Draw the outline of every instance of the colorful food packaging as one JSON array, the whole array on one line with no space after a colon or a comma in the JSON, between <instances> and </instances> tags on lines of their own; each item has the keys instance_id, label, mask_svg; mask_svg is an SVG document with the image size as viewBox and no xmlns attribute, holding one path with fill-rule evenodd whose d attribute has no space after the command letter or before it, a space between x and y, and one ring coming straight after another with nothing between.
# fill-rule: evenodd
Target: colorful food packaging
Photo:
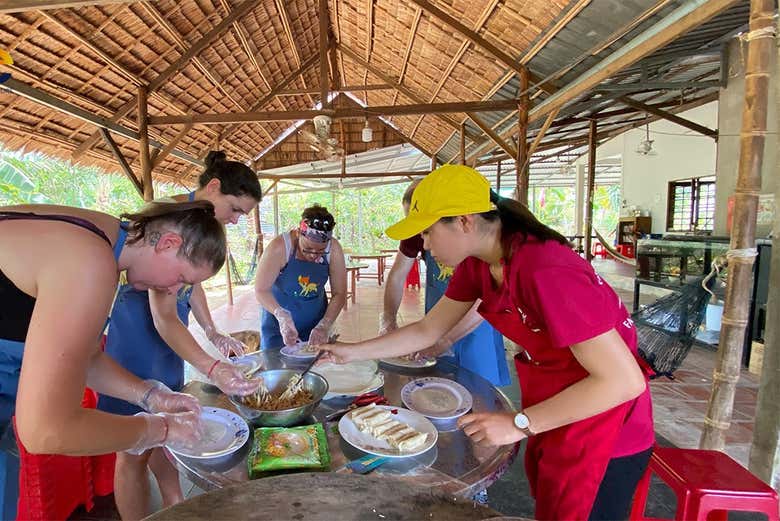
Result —
<instances>
[{"instance_id":1,"label":"colorful food packaging","mask_svg":"<svg viewBox=\"0 0 780 521\"><path fill-rule=\"evenodd\" d=\"M255 429L253 447L248 459L249 473L251 478L259 477L259 474L271 471L291 469L328 470L330 465L330 456L327 443L327 439L322 424L317 424L290 428L282 427L264 427Z\"/></svg>"}]
</instances>

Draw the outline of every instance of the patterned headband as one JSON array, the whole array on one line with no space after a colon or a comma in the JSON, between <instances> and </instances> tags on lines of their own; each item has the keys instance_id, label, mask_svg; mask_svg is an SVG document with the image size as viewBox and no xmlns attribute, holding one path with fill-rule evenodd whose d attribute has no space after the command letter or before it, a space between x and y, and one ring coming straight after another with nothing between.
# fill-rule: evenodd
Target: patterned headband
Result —
<instances>
[{"instance_id":1,"label":"patterned headband","mask_svg":"<svg viewBox=\"0 0 780 521\"><path fill-rule=\"evenodd\" d=\"M300 222L299 227L299 232L308 239L314 242L321 243L326 243L330 241L332 237L332 231L325 231L313 228L308 223L305 219Z\"/></svg>"}]
</instances>

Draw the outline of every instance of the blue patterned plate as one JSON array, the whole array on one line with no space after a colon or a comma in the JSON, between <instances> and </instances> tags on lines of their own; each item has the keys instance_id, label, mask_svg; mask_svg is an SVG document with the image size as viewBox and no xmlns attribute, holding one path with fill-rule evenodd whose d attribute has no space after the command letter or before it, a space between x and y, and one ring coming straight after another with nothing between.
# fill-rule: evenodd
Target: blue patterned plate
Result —
<instances>
[{"instance_id":1,"label":"blue patterned plate","mask_svg":"<svg viewBox=\"0 0 780 521\"><path fill-rule=\"evenodd\" d=\"M408 408L432 419L449 419L456 418L465 414L471 409L473 402L470 392L460 384L449 379L434 377L425 377L410 381L401 389L401 399Z\"/></svg>"}]
</instances>

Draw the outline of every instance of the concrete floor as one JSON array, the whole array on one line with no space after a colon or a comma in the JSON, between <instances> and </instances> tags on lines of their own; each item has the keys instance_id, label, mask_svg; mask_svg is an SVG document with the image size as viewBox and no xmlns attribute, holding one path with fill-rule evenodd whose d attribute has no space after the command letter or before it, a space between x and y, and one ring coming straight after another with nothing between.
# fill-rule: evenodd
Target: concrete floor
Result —
<instances>
[{"instance_id":1,"label":"concrete floor","mask_svg":"<svg viewBox=\"0 0 780 521\"><path fill-rule=\"evenodd\" d=\"M675 374L675 380L661 379L651 382L653 396L656 433L660 444L688 448L696 448L700 438L715 359L715 351L694 347L682 366ZM336 327L343 341L358 341L376 336L383 291L374 280L363 280L358 283L357 303L349 305L339 318ZM744 370L737 389L733 421L727 437L727 453L746 467L749 454L757 394L758 378ZM518 457L507 473L489 489L490 506L507 515L533 517L533 501L529 494L522 464L522 457ZM224 289L213 292L209 295L215 321L225 331L236 331L259 328L259 311L251 287L234 288L234 306L220 305L227 300ZM595 261L594 266L616 289L630 310L632 293L633 268L613 261ZM674 517L675 499L670 490L660 483L653 483L647 513L657 517ZM416 320L423 315L423 294L420 290L406 289L399 312L400 322L407 323ZM102 502L92 514L76 513L73 519L102 519L116 517L110 499ZM507 352L513 384L502 389L514 403L519 404L519 393L511 360L516 348L507 340ZM189 497L203 492L183 478L183 486ZM659 293L643 293L640 302L645 305L659 297ZM205 338L197 324L190 327L195 336L205 343Z\"/></svg>"}]
</instances>

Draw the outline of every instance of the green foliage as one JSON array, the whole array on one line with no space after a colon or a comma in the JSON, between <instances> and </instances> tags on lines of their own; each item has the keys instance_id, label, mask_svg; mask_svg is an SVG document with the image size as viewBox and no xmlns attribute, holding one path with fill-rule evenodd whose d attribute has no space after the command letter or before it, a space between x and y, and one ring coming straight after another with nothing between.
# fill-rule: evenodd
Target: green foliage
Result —
<instances>
[{"instance_id":1,"label":"green foliage","mask_svg":"<svg viewBox=\"0 0 780 521\"><path fill-rule=\"evenodd\" d=\"M538 187L531 190L531 209L539 220L566 236L572 236L576 234L575 206L575 192L573 187ZM618 221L620 204L620 185L601 185L595 187L594 196L593 226L597 229L607 238L614 237Z\"/></svg>"}]
</instances>

